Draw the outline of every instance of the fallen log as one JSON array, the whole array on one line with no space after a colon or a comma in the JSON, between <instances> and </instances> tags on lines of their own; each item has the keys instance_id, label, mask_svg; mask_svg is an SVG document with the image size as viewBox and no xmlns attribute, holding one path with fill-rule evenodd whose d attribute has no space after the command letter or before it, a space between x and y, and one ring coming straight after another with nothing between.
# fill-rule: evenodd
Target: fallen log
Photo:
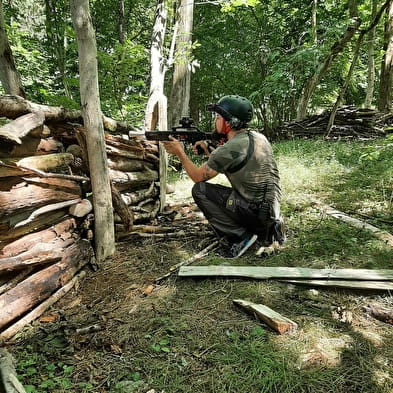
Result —
<instances>
[{"instance_id":1,"label":"fallen log","mask_svg":"<svg viewBox=\"0 0 393 393\"><path fill-rule=\"evenodd\" d=\"M93 249L87 240L80 240L67 248L61 261L50 266L35 273L7 292L0 296L0 328L4 328L11 322L22 315L33 307L53 294L54 291L63 286L85 265L91 261L94 257Z\"/></svg>"},{"instance_id":2,"label":"fallen log","mask_svg":"<svg viewBox=\"0 0 393 393\"><path fill-rule=\"evenodd\" d=\"M10 242L19 238L34 231L40 230L50 226L64 219L67 215L67 209L64 209L44 214L38 217L31 222L23 226L16 228L9 228L5 231L0 231L0 249Z\"/></svg>"},{"instance_id":3,"label":"fallen log","mask_svg":"<svg viewBox=\"0 0 393 393\"><path fill-rule=\"evenodd\" d=\"M76 239L72 237L65 240L59 238L49 243L36 244L30 249L18 255L10 257L0 258L0 272L19 270L28 267L40 265L59 260L63 257L64 249L75 243Z\"/></svg>"},{"instance_id":4,"label":"fallen log","mask_svg":"<svg viewBox=\"0 0 393 393\"><path fill-rule=\"evenodd\" d=\"M234 299L233 302L237 305L243 308L248 312L255 315L269 326L281 334L287 333L293 333L297 328L297 324L291 320L280 314L268 307L264 305L251 302L239 299Z\"/></svg>"},{"instance_id":5,"label":"fallen log","mask_svg":"<svg viewBox=\"0 0 393 393\"><path fill-rule=\"evenodd\" d=\"M31 113L20 117L1 127L0 128L0 157L23 156L33 155L39 145L41 136L43 135L43 130L44 116L40 113Z\"/></svg>"},{"instance_id":6,"label":"fallen log","mask_svg":"<svg viewBox=\"0 0 393 393\"><path fill-rule=\"evenodd\" d=\"M41 138L44 121L44 116L40 111L35 113L30 113L22 116L6 124L0 128L0 140L1 140L15 144L22 144L22 140L25 136L30 135L36 138Z\"/></svg>"},{"instance_id":7,"label":"fallen log","mask_svg":"<svg viewBox=\"0 0 393 393\"><path fill-rule=\"evenodd\" d=\"M151 163L140 159L131 159L119 156L108 156L108 167L114 170L126 172L133 172L142 171L146 169L154 170L155 166Z\"/></svg>"},{"instance_id":8,"label":"fallen log","mask_svg":"<svg viewBox=\"0 0 393 393\"><path fill-rule=\"evenodd\" d=\"M109 174L111 179L119 191L129 188L136 185L149 184L154 181L158 180L158 172L146 169L146 170L139 172L128 172L116 171L109 168Z\"/></svg>"},{"instance_id":9,"label":"fallen log","mask_svg":"<svg viewBox=\"0 0 393 393\"><path fill-rule=\"evenodd\" d=\"M76 222L74 218L66 217L65 219L49 228L29 234L20 239L16 240L13 242L0 249L0 257L12 257L32 249L35 245L43 243L48 244L50 243L57 247L72 236L72 234L76 227Z\"/></svg>"},{"instance_id":10,"label":"fallen log","mask_svg":"<svg viewBox=\"0 0 393 393\"><path fill-rule=\"evenodd\" d=\"M17 285L18 284L31 274L32 269L31 267L24 270L15 276L11 279L10 278L7 282L0 286L0 295L6 292Z\"/></svg>"},{"instance_id":11,"label":"fallen log","mask_svg":"<svg viewBox=\"0 0 393 393\"><path fill-rule=\"evenodd\" d=\"M307 268L285 267L272 267L250 266L231 266L221 265L213 266L185 266L179 269L179 276L184 277L195 277L199 276L212 277L224 276L229 277L238 277L260 279L293 279L297 278L302 279L336 279L370 281L386 281L393 280L393 270L385 269L378 270L364 269L319 269Z\"/></svg>"},{"instance_id":12,"label":"fallen log","mask_svg":"<svg viewBox=\"0 0 393 393\"><path fill-rule=\"evenodd\" d=\"M5 341L9 340L19 332L27 325L33 321L38 318L51 306L67 293L86 275L86 271L81 271L78 275L74 277L66 284L57 291L50 297L34 309L5 330L0 334L0 340Z\"/></svg>"},{"instance_id":13,"label":"fallen log","mask_svg":"<svg viewBox=\"0 0 393 393\"><path fill-rule=\"evenodd\" d=\"M78 203L74 205L72 205L69 209L69 214L75 217L79 217L80 218L85 216L90 213L93 209L92 203L91 203L89 199L83 199Z\"/></svg>"},{"instance_id":14,"label":"fallen log","mask_svg":"<svg viewBox=\"0 0 393 393\"><path fill-rule=\"evenodd\" d=\"M68 153L55 153L51 154L19 158L20 157L12 158L2 158L2 163L6 165L0 165L0 177L20 176L26 174L27 170L22 168L28 168L49 172L55 169L67 169L67 167L73 160L72 154ZM19 165L21 168L18 168Z\"/></svg>"},{"instance_id":15,"label":"fallen log","mask_svg":"<svg viewBox=\"0 0 393 393\"><path fill-rule=\"evenodd\" d=\"M17 213L20 211L33 210L41 207L45 205L68 201L72 201L81 197L81 189L78 183L69 180L53 179L29 178L13 178L8 181L2 181L1 188L0 187L2 208L0 214L0 218L8 215Z\"/></svg>"},{"instance_id":16,"label":"fallen log","mask_svg":"<svg viewBox=\"0 0 393 393\"><path fill-rule=\"evenodd\" d=\"M366 230L371 232L374 237L378 238L383 241L390 246L393 247L393 235L386 231L380 229L374 226L362 221L355 218L351 217L344 213L332 208L328 206L323 206L324 211L329 215L335 218L345 222L350 225L357 228Z\"/></svg>"},{"instance_id":17,"label":"fallen log","mask_svg":"<svg viewBox=\"0 0 393 393\"><path fill-rule=\"evenodd\" d=\"M54 107L46 105L37 104L29 101L18 96L9 95L0 96L0 116L6 117L12 119L14 119L25 114L33 112L42 112L45 117L45 120L55 120L59 122L67 122L65 121L75 122L82 121L82 117L80 111L76 110L68 110L62 107Z\"/></svg>"}]
</instances>

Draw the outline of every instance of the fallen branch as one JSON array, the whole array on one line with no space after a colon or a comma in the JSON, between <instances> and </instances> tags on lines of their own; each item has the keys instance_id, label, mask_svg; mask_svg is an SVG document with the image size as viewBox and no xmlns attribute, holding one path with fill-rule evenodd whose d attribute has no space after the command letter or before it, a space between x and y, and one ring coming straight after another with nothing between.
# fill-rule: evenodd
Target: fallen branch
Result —
<instances>
[{"instance_id":1,"label":"fallen branch","mask_svg":"<svg viewBox=\"0 0 393 393\"><path fill-rule=\"evenodd\" d=\"M190 258L171 267L169 272L162 276L155 279L155 283L159 282L168 277L177 271L180 267L188 265L199 259L203 258L205 256L220 243L217 239L207 247L201 251Z\"/></svg>"},{"instance_id":2,"label":"fallen branch","mask_svg":"<svg viewBox=\"0 0 393 393\"><path fill-rule=\"evenodd\" d=\"M327 205L324 205L318 201L310 199L312 203L316 204L320 208L327 214L348 224L356 228L363 229L370 231L374 237L378 238L383 241L390 246L393 247L393 235L386 231L380 229L372 225L348 215Z\"/></svg>"},{"instance_id":3,"label":"fallen branch","mask_svg":"<svg viewBox=\"0 0 393 393\"><path fill-rule=\"evenodd\" d=\"M67 293L87 274L84 270L74 277L65 285L53 294L53 295L38 306L0 334L0 339L4 341L8 340L20 331L27 325L39 317L51 306Z\"/></svg>"},{"instance_id":4,"label":"fallen branch","mask_svg":"<svg viewBox=\"0 0 393 393\"><path fill-rule=\"evenodd\" d=\"M10 353L4 348L0 348L0 391L6 393L26 393L26 392L23 386L19 381L16 375L15 365L15 361Z\"/></svg>"}]
</instances>

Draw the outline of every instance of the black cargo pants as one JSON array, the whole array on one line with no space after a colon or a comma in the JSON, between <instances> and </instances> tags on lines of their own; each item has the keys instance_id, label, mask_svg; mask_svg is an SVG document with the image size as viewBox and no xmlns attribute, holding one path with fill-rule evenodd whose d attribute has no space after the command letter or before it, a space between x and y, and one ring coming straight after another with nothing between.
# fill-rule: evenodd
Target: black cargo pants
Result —
<instances>
[{"instance_id":1,"label":"black cargo pants","mask_svg":"<svg viewBox=\"0 0 393 393\"><path fill-rule=\"evenodd\" d=\"M226 236L230 242L234 242L239 241L253 234L263 235L266 231L267 223L260 222L260 209L254 204L248 202L235 191L231 188L217 184L213 184L204 182L194 183L192 190L192 195L195 202L206 218L213 227L219 236Z\"/></svg>"}]
</instances>

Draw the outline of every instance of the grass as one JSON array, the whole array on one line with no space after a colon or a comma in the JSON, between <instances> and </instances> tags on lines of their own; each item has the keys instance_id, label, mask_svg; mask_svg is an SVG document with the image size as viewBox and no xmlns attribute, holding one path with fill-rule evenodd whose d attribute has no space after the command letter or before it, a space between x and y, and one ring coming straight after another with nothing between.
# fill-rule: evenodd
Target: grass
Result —
<instances>
[{"instance_id":1,"label":"grass","mask_svg":"<svg viewBox=\"0 0 393 393\"><path fill-rule=\"evenodd\" d=\"M391 327L367 316L361 307L371 302L393 307L393 299L389 293L373 293L327 289L314 289L275 282L234 279L181 279L174 276L160 285L147 297L140 291L172 266L198 251L198 241L189 239L164 243L146 240L133 244L119 244L116 257L103 269L91 274L76 294L70 295L58 304L63 319L58 323L30 328L11 349L18 361L18 373L30 393L52 393L145 393L153 389L157 393L352 393L391 393L393 389L393 333ZM288 232L288 240L283 250L267 258L261 258L250 253L236 261L225 260L213 255L206 256L199 264L232 264L273 266L373 268L392 268L392 249L366 232L349 226L325 215L309 201L312 197L387 230L392 231L392 174L393 150L376 148L383 142L331 142L306 140L277 143L274 148L282 179L283 197L282 209ZM298 323L299 329L294 334L279 336L257 320L234 306L232 302L236 297L265 304ZM173 180L176 184L176 194L171 197L176 202L190 199L190 180L183 176ZM102 331L89 335L77 335L74 329L94 323L103 324ZM352 321L339 321L332 312L339 307L352 315ZM79 305L69 307L75 298L80 300Z\"/></svg>"}]
</instances>

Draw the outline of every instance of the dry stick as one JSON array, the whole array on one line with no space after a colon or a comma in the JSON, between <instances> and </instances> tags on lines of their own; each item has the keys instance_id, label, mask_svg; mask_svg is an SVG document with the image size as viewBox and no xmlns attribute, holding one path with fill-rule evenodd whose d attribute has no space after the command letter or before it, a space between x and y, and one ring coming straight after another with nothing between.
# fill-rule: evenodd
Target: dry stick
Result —
<instances>
[{"instance_id":1,"label":"dry stick","mask_svg":"<svg viewBox=\"0 0 393 393\"><path fill-rule=\"evenodd\" d=\"M387 244L393 247L393 235L386 231L380 229L372 225L360 220L350 216L327 205L325 205L319 201L312 198L308 197L311 203L315 204L317 206L327 214L335 218L345 222L353 227L360 229L364 229L370 231L374 237L378 238L383 241Z\"/></svg>"},{"instance_id":2,"label":"dry stick","mask_svg":"<svg viewBox=\"0 0 393 393\"><path fill-rule=\"evenodd\" d=\"M207 255L209 251L213 249L219 244L218 240L214 241L214 242L204 249L190 258L171 267L169 272L162 276L155 279L155 283L159 282L168 277L177 271L181 266L185 266L190 264L197 260L202 258Z\"/></svg>"},{"instance_id":3,"label":"dry stick","mask_svg":"<svg viewBox=\"0 0 393 393\"><path fill-rule=\"evenodd\" d=\"M67 293L75 286L77 282L83 278L86 274L86 271L81 271L78 275L73 278L65 285L57 291L49 298L43 302L38 306L15 323L5 330L0 334L0 340L4 341L8 340L21 330L28 324L43 314L46 310Z\"/></svg>"},{"instance_id":4,"label":"dry stick","mask_svg":"<svg viewBox=\"0 0 393 393\"><path fill-rule=\"evenodd\" d=\"M0 386L1 392L8 393L26 393L26 392L23 386L19 381L16 375L16 372L14 364L15 362L11 354L4 348L0 348Z\"/></svg>"},{"instance_id":5,"label":"dry stick","mask_svg":"<svg viewBox=\"0 0 393 393\"><path fill-rule=\"evenodd\" d=\"M2 161L0 161L0 166L2 166L10 168L16 168L34 173L41 177L46 178L59 178L72 180L79 181L89 181L91 180L87 177L83 176L69 175L57 173L49 173L36 169L19 165L12 165L6 164Z\"/></svg>"}]
</instances>

